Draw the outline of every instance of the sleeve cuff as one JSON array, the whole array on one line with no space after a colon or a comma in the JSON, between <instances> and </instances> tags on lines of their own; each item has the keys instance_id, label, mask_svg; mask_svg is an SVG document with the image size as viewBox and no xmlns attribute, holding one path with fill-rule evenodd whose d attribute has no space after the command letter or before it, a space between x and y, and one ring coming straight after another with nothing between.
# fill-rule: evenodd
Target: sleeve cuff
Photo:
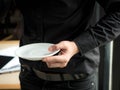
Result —
<instances>
[{"instance_id":1,"label":"sleeve cuff","mask_svg":"<svg viewBox=\"0 0 120 90\"><path fill-rule=\"evenodd\" d=\"M85 32L78 37L73 40L76 44L77 45L81 55L82 55L91 50L95 48L97 45L94 39L91 35L89 31L87 31Z\"/></svg>"}]
</instances>

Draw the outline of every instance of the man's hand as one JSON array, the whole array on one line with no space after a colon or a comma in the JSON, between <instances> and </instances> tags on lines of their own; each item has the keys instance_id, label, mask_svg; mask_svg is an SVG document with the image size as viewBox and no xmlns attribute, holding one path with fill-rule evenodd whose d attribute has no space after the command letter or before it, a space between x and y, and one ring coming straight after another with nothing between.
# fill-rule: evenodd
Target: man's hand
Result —
<instances>
[{"instance_id":1,"label":"man's hand","mask_svg":"<svg viewBox=\"0 0 120 90\"><path fill-rule=\"evenodd\" d=\"M53 51L61 49L60 50L60 51L58 55L47 57L42 60L43 62L47 62L46 63L49 68L62 68L66 67L68 63L72 56L79 52L79 51L75 43L70 41L61 41L61 42L50 47L49 46L49 51Z\"/></svg>"}]
</instances>

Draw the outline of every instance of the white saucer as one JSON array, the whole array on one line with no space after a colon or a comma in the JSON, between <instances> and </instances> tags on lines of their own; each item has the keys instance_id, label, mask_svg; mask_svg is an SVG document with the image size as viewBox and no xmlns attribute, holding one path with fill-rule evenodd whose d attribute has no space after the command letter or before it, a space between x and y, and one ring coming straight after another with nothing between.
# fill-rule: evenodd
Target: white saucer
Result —
<instances>
[{"instance_id":1,"label":"white saucer","mask_svg":"<svg viewBox=\"0 0 120 90\"><path fill-rule=\"evenodd\" d=\"M15 52L18 57L29 60L34 61L42 60L43 58L57 54L59 51L59 50L52 52L51 52L47 49L52 45L54 44L48 43L32 43L34 44L29 44L19 47Z\"/></svg>"}]
</instances>

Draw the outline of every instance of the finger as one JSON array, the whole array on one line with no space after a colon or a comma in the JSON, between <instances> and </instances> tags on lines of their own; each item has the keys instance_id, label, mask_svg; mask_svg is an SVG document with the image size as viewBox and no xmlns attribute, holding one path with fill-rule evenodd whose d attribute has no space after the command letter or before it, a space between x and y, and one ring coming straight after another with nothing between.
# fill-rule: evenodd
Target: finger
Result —
<instances>
[{"instance_id":1,"label":"finger","mask_svg":"<svg viewBox=\"0 0 120 90\"><path fill-rule=\"evenodd\" d=\"M66 64L64 63L47 63L47 66L50 68L62 68L66 67Z\"/></svg>"},{"instance_id":2,"label":"finger","mask_svg":"<svg viewBox=\"0 0 120 90\"><path fill-rule=\"evenodd\" d=\"M60 62L58 63L64 62L65 58L65 57L61 55L56 55L58 56L53 56L45 58L41 61L46 62L57 63Z\"/></svg>"},{"instance_id":3,"label":"finger","mask_svg":"<svg viewBox=\"0 0 120 90\"><path fill-rule=\"evenodd\" d=\"M56 46L57 45L53 45L49 47L48 50L52 52L53 51L54 51L58 50Z\"/></svg>"},{"instance_id":4,"label":"finger","mask_svg":"<svg viewBox=\"0 0 120 90\"><path fill-rule=\"evenodd\" d=\"M49 48L50 51L61 50L65 48L64 43L62 42L59 43L51 46Z\"/></svg>"}]
</instances>

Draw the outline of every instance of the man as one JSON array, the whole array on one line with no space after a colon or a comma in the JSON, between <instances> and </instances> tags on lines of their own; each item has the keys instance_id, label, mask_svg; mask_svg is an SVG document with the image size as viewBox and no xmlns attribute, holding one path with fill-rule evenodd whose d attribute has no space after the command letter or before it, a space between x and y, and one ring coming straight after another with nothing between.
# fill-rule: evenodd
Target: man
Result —
<instances>
[{"instance_id":1,"label":"man","mask_svg":"<svg viewBox=\"0 0 120 90\"><path fill-rule=\"evenodd\" d=\"M96 90L96 87L95 72L99 65L99 47L116 38L120 33L120 0L37 0L16 0L16 4L20 10L23 16L24 22L24 29L22 37L20 42L20 46L32 43L38 43L43 42L52 43L56 44L49 48L50 51L52 51L60 49L60 51L58 55L53 56L44 58L42 61L33 62L33 61L24 60L20 58L21 65L20 82L21 86L21 90ZM98 2L104 9L106 13L106 15L99 20L95 25L96 26L90 27L89 23L94 10L95 2Z\"/></svg>"}]
</instances>

